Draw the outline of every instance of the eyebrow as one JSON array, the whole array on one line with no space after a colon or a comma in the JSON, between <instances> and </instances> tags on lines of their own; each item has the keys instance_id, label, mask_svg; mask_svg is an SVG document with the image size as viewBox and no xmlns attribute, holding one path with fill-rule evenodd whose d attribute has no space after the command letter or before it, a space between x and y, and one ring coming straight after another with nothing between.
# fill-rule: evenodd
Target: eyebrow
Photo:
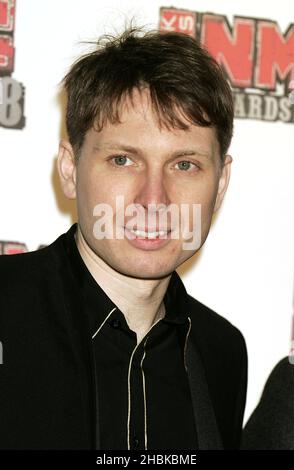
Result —
<instances>
[{"instance_id":1,"label":"eyebrow","mask_svg":"<svg viewBox=\"0 0 294 470\"><path fill-rule=\"evenodd\" d=\"M100 151L104 149L124 151L136 155L140 155L143 153L140 149L133 146L124 144L117 142L108 142L102 145L96 145L92 148L95 150ZM173 157L187 156L191 156L196 155L207 159L211 159L211 153L200 148L188 148L186 149L179 149L173 153Z\"/></svg>"}]
</instances>

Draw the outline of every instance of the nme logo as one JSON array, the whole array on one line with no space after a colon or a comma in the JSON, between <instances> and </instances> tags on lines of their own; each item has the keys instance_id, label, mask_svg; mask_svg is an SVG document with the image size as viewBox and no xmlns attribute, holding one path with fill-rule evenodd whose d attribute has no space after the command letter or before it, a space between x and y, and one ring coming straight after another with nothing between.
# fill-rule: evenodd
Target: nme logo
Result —
<instances>
[{"instance_id":1,"label":"nme logo","mask_svg":"<svg viewBox=\"0 0 294 470\"><path fill-rule=\"evenodd\" d=\"M181 32L195 37L196 33L196 23L197 13L183 10L161 8L160 13L160 30L165 31L172 31Z\"/></svg>"},{"instance_id":2,"label":"nme logo","mask_svg":"<svg viewBox=\"0 0 294 470\"><path fill-rule=\"evenodd\" d=\"M24 108L24 89L22 85L11 77L14 70L14 60L15 56L14 41L15 7L16 0L0 0L0 126L7 128L22 129L25 124L25 120L23 112Z\"/></svg>"},{"instance_id":3,"label":"nme logo","mask_svg":"<svg viewBox=\"0 0 294 470\"><path fill-rule=\"evenodd\" d=\"M275 21L248 17L241 17L235 16L231 26L226 16L212 13L202 13L172 8L160 8L160 16L159 29L163 31L171 31L182 32L198 39L218 62L222 67L231 85L234 97L235 117L268 121L280 121L290 123L294 123L294 24L290 24L284 34Z\"/></svg>"}]
</instances>

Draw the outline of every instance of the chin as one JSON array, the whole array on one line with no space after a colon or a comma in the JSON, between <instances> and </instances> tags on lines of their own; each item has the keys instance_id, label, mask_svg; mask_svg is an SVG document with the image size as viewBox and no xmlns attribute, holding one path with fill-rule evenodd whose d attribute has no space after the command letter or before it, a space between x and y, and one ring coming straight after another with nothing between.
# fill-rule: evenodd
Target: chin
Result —
<instances>
[{"instance_id":1,"label":"chin","mask_svg":"<svg viewBox=\"0 0 294 470\"><path fill-rule=\"evenodd\" d=\"M122 274L126 276L138 279L153 279L153 280L165 278L172 273L174 269L171 267L166 266L165 268L160 268L157 266L143 266L138 264L133 267L129 265L127 266L120 266L115 269Z\"/></svg>"}]
</instances>

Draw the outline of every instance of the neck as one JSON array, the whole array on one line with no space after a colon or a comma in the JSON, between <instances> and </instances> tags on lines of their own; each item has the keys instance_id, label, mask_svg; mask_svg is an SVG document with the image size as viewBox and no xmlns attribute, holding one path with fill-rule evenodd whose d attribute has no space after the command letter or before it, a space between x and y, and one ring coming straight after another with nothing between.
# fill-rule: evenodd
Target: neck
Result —
<instances>
[{"instance_id":1,"label":"neck","mask_svg":"<svg viewBox=\"0 0 294 470\"><path fill-rule=\"evenodd\" d=\"M137 333L137 340L139 343L151 327L165 315L165 311L163 299L171 276L171 274L163 279L142 279L129 277L118 272L102 260L90 247L83 236L78 223L75 237L77 246L80 254L86 266L95 280L113 302L114 302L124 315L131 330Z\"/></svg>"}]
</instances>

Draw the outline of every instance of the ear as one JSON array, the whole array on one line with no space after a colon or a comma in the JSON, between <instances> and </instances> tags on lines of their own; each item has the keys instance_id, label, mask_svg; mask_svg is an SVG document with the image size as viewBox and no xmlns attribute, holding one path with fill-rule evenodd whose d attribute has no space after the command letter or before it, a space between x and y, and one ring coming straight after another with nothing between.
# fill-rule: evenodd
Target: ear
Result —
<instances>
[{"instance_id":1,"label":"ear","mask_svg":"<svg viewBox=\"0 0 294 470\"><path fill-rule=\"evenodd\" d=\"M76 199L76 168L75 157L73 149L70 143L66 140L62 139L59 144L59 149L57 161L57 167L62 188L63 192L67 198L72 199Z\"/></svg>"},{"instance_id":2,"label":"ear","mask_svg":"<svg viewBox=\"0 0 294 470\"><path fill-rule=\"evenodd\" d=\"M233 160L231 156L226 154L223 164L222 163L221 174L219 180L218 191L216 199L214 209L214 213L218 210L222 203L225 194L229 183L230 177L231 164Z\"/></svg>"}]
</instances>

